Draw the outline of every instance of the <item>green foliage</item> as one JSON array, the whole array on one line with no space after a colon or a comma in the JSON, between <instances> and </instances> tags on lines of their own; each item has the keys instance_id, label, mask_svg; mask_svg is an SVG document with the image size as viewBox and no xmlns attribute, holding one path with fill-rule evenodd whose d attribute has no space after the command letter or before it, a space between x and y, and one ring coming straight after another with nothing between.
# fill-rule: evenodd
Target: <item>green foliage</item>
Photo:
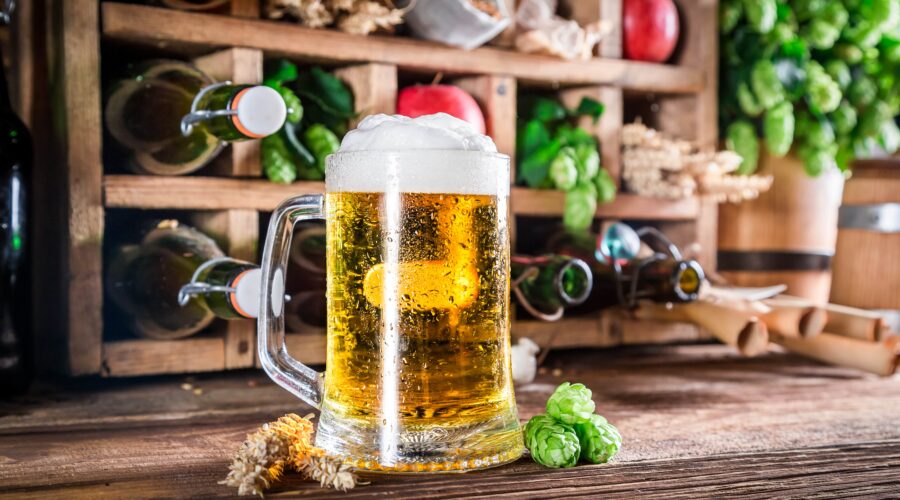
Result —
<instances>
[{"instance_id":1,"label":"green foliage","mask_svg":"<svg viewBox=\"0 0 900 500\"><path fill-rule=\"evenodd\" d=\"M767 111L763 124L764 134L768 151L773 155L779 157L786 155L790 149L793 139L795 124L793 105L786 101Z\"/></svg>"},{"instance_id":2,"label":"green foliage","mask_svg":"<svg viewBox=\"0 0 900 500\"><path fill-rule=\"evenodd\" d=\"M589 117L595 122L601 117L604 110L603 104L593 99L583 98L575 109L567 109L557 100L537 95L526 94L521 97L518 111L519 121L517 137L518 181L532 188L553 188L566 191L566 197L563 222L566 227L573 230L585 230L592 222L598 201L607 202L615 198L615 186L606 172L602 170L598 143L595 137L575 123L578 118ZM603 172L607 181L597 180Z\"/></svg>"},{"instance_id":3,"label":"green foliage","mask_svg":"<svg viewBox=\"0 0 900 500\"><path fill-rule=\"evenodd\" d=\"M900 146L900 132L895 121L900 108L900 0L776 0L773 21L770 2L723 0L720 5L721 55L720 126L726 133L726 144L744 157L739 173L752 172L758 159L758 137L764 137L769 152L774 155L786 154L793 148L803 161L808 174L815 175L835 166L846 169L853 159L883 152L892 153Z\"/></svg>"},{"instance_id":4,"label":"green foliage","mask_svg":"<svg viewBox=\"0 0 900 500\"><path fill-rule=\"evenodd\" d=\"M281 131L262 140L262 161L265 174L272 182L289 183L297 179L314 180L324 180L324 163L327 156L338 149L341 135L346 132L348 120L354 116L352 95L348 87L337 78L321 69L315 67L306 72L299 72L296 65L282 58L266 63L264 84L276 89L285 101L288 111L287 119Z\"/></svg>"},{"instance_id":5,"label":"green foliage","mask_svg":"<svg viewBox=\"0 0 900 500\"><path fill-rule=\"evenodd\" d=\"M736 173L748 175L751 174L756 170L759 156L759 145L755 130L752 124L747 121L738 121L731 124L727 130L726 141L726 147L731 150L737 152L742 158L742 162Z\"/></svg>"}]
</instances>

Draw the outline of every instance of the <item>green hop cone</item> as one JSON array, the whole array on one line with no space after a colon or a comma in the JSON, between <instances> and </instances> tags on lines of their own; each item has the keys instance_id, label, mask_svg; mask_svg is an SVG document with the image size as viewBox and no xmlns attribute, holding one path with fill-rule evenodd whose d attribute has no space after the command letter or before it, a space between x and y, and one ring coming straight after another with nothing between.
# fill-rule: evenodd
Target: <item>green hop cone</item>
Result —
<instances>
[{"instance_id":1,"label":"green hop cone","mask_svg":"<svg viewBox=\"0 0 900 500\"><path fill-rule=\"evenodd\" d=\"M572 467L577 464L581 451L578 437L574 430L571 426L556 421L545 415L539 415L531 419L525 427L526 443L535 462L550 468Z\"/></svg>"},{"instance_id":2,"label":"green hop cone","mask_svg":"<svg viewBox=\"0 0 900 500\"><path fill-rule=\"evenodd\" d=\"M552 418L545 414L541 414L531 418L524 427L524 437L526 446L528 449L532 449L534 445L533 444L538 429L545 425L556 423Z\"/></svg>"},{"instance_id":3,"label":"green hop cone","mask_svg":"<svg viewBox=\"0 0 900 500\"><path fill-rule=\"evenodd\" d=\"M622 439L618 429L600 415L591 415L591 422L579 424L574 426L581 448L581 458L595 464L605 463L612 459L621 447Z\"/></svg>"},{"instance_id":4,"label":"green hop cone","mask_svg":"<svg viewBox=\"0 0 900 500\"><path fill-rule=\"evenodd\" d=\"M549 171L549 175L558 189L569 190L575 187L578 176L578 172L572 148L567 147L562 149L550 165Z\"/></svg>"},{"instance_id":5,"label":"green hop cone","mask_svg":"<svg viewBox=\"0 0 900 500\"><path fill-rule=\"evenodd\" d=\"M571 425L581 423L589 422L595 409L595 404L592 399L592 391L580 383L574 384L563 382L548 399L546 407L547 413L557 421Z\"/></svg>"}]
</instances>

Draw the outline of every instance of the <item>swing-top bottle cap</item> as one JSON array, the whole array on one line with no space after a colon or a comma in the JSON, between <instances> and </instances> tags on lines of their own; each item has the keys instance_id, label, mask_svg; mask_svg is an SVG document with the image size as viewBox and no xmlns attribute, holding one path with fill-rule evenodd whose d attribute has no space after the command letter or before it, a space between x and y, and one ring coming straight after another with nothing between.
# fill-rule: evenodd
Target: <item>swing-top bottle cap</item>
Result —
<instances>
[{"instance_id":1,"label":"swing-top bottle cap","mask_svg":"<svg viewBox=\"0 0 900 500\"><path fill-rule=\"evenodd\" d=\"M258 268L254 268L245 271L235 278L231 285L235 290L230 297L232 305L236 311L244 317L255 318L259 316L259 310L261 283L261 270Z\"/></svg>"},{"instance_id":2,"label":"swing-top bottle cap","mask_svg":"<svg viewBox=\"0 0 900 500\"><path fill-rule=\"evenodd\" d=\"M281 95L275 90L266 86L253 86L242 90L233 98L232 107L237 113L234 118L234 126L243 134L252 138L263 138L276 132L283 126L287 113L287 107Z\"/></svg>"}]
</instances>

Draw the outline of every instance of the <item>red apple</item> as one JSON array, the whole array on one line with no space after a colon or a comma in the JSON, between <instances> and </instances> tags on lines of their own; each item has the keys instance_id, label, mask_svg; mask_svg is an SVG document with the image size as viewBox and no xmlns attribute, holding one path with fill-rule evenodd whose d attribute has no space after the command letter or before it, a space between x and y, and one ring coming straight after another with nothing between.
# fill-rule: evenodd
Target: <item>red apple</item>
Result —
<instances>
[{"instance_id":1,"label":"red apple","mask_svg":"<svg viewBox=\"0 0 900 500\"><path fill-rule=\"evenodd\" d=\"M625 0L623 7L623 33L624 55L626 59L662 63L669 59L677 43L679 35L679 17L677 9L672 0Z\"/></svg>"},{"instance_id":2,"label":"red apple","mask_svg":"<svg viewBox=\"0 0 900 500\"><path fill-rule=\"evenodd\" d=\"M401 90L398 97L397 108L397 113L412 118L442 112L463 120L473 125L479 133L484 134L486 129L484 116L479 106L473 97L461 88L451 85L414 85Z\"/></svg>"}]
</instances>

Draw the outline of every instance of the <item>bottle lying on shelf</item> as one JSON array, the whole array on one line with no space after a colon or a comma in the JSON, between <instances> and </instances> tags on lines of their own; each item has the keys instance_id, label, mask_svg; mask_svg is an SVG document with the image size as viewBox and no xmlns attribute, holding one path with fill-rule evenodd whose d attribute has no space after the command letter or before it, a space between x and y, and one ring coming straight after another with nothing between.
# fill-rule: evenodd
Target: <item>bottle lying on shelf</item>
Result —
<instances>
[{"instance_id":1,"label":"bottle lying on shelf","mask_svg":"<svg viewBox=\"0 0 900 500\"><path fill-rule=\"evenodd\" d=\"M228 258L211 238L196 230L172 220L159 222L143 239L139 245L125 245L116 249L109 268L106 281L107 292L115 305L127 316L131 330L139 336L156 339L175 339L189 336L205 328L216 318L229 319L254 318L258 315L260 282L260 272L257 265Z\"/></svg>"},{"instance_id":2,"label":"bottle lying on shelf","mask_svg":"<svg viewBox=\"0 0 900 500\"><path fill-rule=\"evenodd\" d=\"M137 173L164 175L182 175L196 171L214 159L228 142L262 138L279 131L286 118L286 105L279 93L271 88L259 85L238 85L227 82L217 82L189 63L173 60L151 60L134 65L126 77L113 83L106 102L105 119L108 130L116 141L130 151L129 167Z\"/></svg>"},{"instance_id":3,"label":"bottle lying on shelf","mask_svg":"<svg viewBox=\"0 0 900 500\"><path fill-rule=\"evenodd\" d=\"M638 300L646 300L658 303L683 303L697 300L705 277L703 269L696 260L682 258L680 252L658 231L645 228L635 232L623 224L616 224L602 237L591 234L578 234L564 233L550 239L549 250L559 254L579 258L587 262L592 273L593 285L591 292L582 305L571 311L576 314L591 312L619 305L632 308ZM650 257L638 257L638 251L642 241L650 246ZM659 241L665 242L660 249Z\"/></svg>"},{"instance_id":4,"label":"bottle lying on shelf","mask_svg":"<svg viewBox=\"0 0 900 500\"><path fill-rule=\"evenodd\" d=\"M588 297L592 288L592 277L590 268L583 260L560 255L549 254L542 256L513 256L511 260L511 276L513 292L519 303L531 316L546 321L554 321L561 318L565 309L582 304Z\"/></svg>"}]
</instances>

